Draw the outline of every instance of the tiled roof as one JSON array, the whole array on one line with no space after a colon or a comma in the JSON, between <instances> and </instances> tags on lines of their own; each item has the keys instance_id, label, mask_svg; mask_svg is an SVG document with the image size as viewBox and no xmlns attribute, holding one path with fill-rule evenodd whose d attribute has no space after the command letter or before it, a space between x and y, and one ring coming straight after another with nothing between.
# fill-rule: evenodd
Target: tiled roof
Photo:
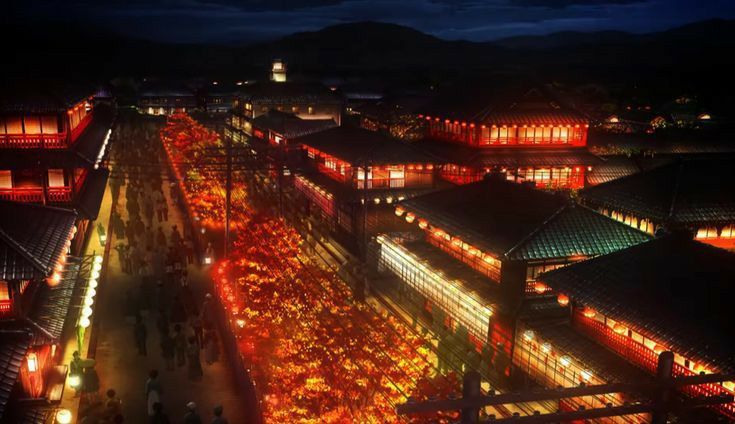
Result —
<instances>
[{"instance_id":1,"label":"tiled roof","mask_svg":"<svg viewBox=\"0 0 735 424\"><path fill-rule=\"evenodd\" d=\"M258 128L275 132L288 139L307 135L338 126L333 119L303 119L292 114L272 110L267 113L256 117L253 121L253 125Z\"/></svg>"},{"instance_id":2,"label":"tiled roof","mask_svg":"<svg viewBox=\"0 0 735 424\"><path fill-rule=\"evenodd\" d=\"M608 350L577 332L566 323L552 322L533 322L525 323L528 328L533 330L540 338L546 340L558 351L554 353L569 355L578 361L596 376L608 383L637 383L650 380L651 377Z\"/></svg>"},{"instance_id":3,"label":"tiled roof","mask_svg":"<svg viewBox=\"0 0 735 424\"><path fill-rule=\"evenodd\" d=\"M241 99L256 104L278 104L301 103L315 103L313 104L326 103L341 104L342 100L339 95L320 84L312 83L290 82L258 82L243 88L241 92L236 95Z\"/></svg>"},{"instance_id":4,"label":"tiled roof","mask_svg":"<svg viewBox=\"0 0 735 424\"><path fill-rule=\"evenodd\" d=\"M603 163L601 159L582 148L572 148L568 149L531 147L499 148L494 147L484 148L467 146L455 143L431 139L417 141L416 146L431 155L450 163L480 168L500 166L511 168L529 166L596 166Z\"/></svg>"},{"instance_id":5,"label":"tiled roof","mask_svg":"<svg viewBox=\"0 0 735 424\"><path fill-rule=\"evenodd\" d=\"M0 201L0 279L9 280L40 278L47 276L52 270L59 257L65 250L65 245L70 236L77 215L74 211L31 204L27 204L4 201Z\"/></svg>"},{"instance_id":6,"label":"tiled roof","mask_svg":"<svg viewBox=\"0 0 735 424\"><path fill-rule=\"evenodd\" d=\"M84 264L78 259L68 261L59 284L53 287L47 284L41 284L35 295L33 308L29 311L27 319L31 322L34 333L34 344L54 343L60 340L69 310L74 290L79 278L87 275L89 271L89 266Z\"/></svg>"},{"instance_id":7,"label":"tiled roof","mask_svg":"<svg viewBox=\"0 0 735 424\"><path fill-rule=\"evenodd\" d=\"M435 159L419 150L414 146L402 141L396 140L380 133L360 128L341 126L316 133L293 139L292 142L311 147L334 156L351 164L356 165L365 161L372 164L382 164L435 163Z\"/></svg>"},{"instance_id":8,"label":"tiled roof","mask_svg":"<svg viewBox=\"0 0 735 424\"><path fill-rule=\"evenodd\" d=\"M589 185L596 185L604 183L634 174L641 171L641 169L634 159L623 155L604 158L604 162L594 167L586 176L586 180Z\"/></svg>"},{"instance_id":9,"label":"tiled roof","mask_svg":"<svg viewBox=\"0 0 735 424\"><path fill-rule=\"evenodd\" d=\"M26 353L30 345L31 337L29 333L20 331L18 332L0 332L0 418L2 418L6 408L13 389L17 381L21 366Z\"/></svg>"},{"instance_id":10,"label":"tiled roof","mask_svg":"<svg viewBox=\"0 0 735 424\"><path fill-rule=\"evenodd\" d=\"M560 258L579 255L592 256L605 254L646 240L650 237L639 231L605 217L582 206L577 205L559 194L553 194L494 178L490 178L479 182L429 194L402 202L403 207L444 230L484 250L513 259L527 260Z\"/></svg>"},{"instance_id":11,"label":"tiled roof","mask_svg":"<svg viewBox=\"0 0 735 424\"><path fill-rule=\"evenodd\" d=\"M90 170L84 182L82 189L74 203L75 208L81 216L91 220L97 219L109 176L109 170L102 168Z\"/></svg>"},{"instance_id":12,"label":"tiled roof","mask_svg":"<svg viewBox=\"0 0 735 424\"><path fill-rule=\"evenodd\" d=\"M637 216L654 220L686 224L709 223L710 224L735 222L735 159L692 159L681 160L584 190L581 195L585 202L596 205L629 212Z\"/></svg>"},{"instance_id":13,"label":"tiled roof","mask_svg":"<svg viewBox=\"0 0 735 424\"><path fill-rule=\"evenodd\" d=\"M570 125L584 125L588 123L588 120L577 113L566 109L512 109L496 111L489 111L479 114L476 121L489 125L559 125L565 126Z\"/></svg>"},{"instance_id":14,"label":"tiled roof","mask_svg":"<svg viewBox=\"0 0 735 424\"><path fill-rule=\"evenodd\" d=\"M683 356L711 364L726 372L735 371L735 350L731 342L735 334L735 326L731 318L731 302L735 292L735 254L679 236L672 235L660 238L607 255L585 261L543 274L540 279L558 291L564 293L577 301L596 309L602 314L623 322L628 326L667 346Z\"/></svg>"},{"instance_id":15,"label":"tiled roof","mask_svg":"<svg viewBox=\"0 0 735 424\"><path fill-rule=\"evenodd\" d=\"M9 112L50 113L62 112L94 94L94 88L86 85L78 85L64 81L34 81L32 84L10 80L5 80L0 86L1 95L0 100L0 111Z\"/></svg>"}]
</instances>

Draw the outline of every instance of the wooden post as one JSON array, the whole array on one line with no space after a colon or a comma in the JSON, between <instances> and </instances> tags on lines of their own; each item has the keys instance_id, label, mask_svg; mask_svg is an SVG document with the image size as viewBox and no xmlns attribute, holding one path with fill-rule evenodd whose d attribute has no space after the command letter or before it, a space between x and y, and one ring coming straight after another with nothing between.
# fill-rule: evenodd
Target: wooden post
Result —
<instances>
[{"instance_id":1,"label":"wooden post","mask_svg":"<svg viewBox=\"0 0 735 424\"><path fill-rule=\"evenodd\" d=\"M462 392L463 399L479 398L481 395L481 377L480 373L474 370L466 372L463 378L463 394ZM475 424L479 423L479 416L480 406L475 405L461 409L461 424Z\"/></svg>"},{"instance_id":2,"label":"wooden post","mask_svg":"<svg viewBox=\"0 0 735 424\"><path fill-rule=\"evenodd\" d=\"M672 390L669 384L671 382L674 360L674 354L668 350L660 354L658 359L656 375L657 382L661 384L660 390L656 393L655 404L655 408L652 414L652 424L666 424L668 412L668 404L670 403L672 395Z\"/></svg>"}]
</instances>

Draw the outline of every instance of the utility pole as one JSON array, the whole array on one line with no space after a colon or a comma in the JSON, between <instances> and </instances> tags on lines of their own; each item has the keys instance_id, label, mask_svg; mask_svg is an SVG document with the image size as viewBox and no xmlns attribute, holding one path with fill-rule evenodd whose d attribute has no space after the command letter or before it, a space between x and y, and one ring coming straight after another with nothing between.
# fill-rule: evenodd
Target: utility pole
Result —
<instances>
[{"instance_id":1,"label":"utility pole","mask_svg":"<svg viewBox=\"0 0 735 424\"><path fill-rule=\"evenodd\" d=\"M226 195L225 203L226 203L225 229L224 252L224 256L225 258L229 257L230 239L231 204L232 180L232 141L230 137L225 137L226 161L226 183L225 187Z\"/></svg>"}]
</instances>

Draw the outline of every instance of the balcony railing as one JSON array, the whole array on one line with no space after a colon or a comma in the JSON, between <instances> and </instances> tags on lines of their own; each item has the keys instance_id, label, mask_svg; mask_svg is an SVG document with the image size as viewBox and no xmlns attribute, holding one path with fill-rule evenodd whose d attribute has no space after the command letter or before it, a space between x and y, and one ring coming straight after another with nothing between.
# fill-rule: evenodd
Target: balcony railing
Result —
<instances>
[{"instance_id":1,"label":"balcony railing","mask_svg":"<svg viewBox=\"0 0 735 424\"><path fill-rule=\"evenodd\" d=\"M67 147L66 142L66 132L61 133L43 134L0 134L0 148L15 149L35 149L42 148L57 149Z\"/></svg>"},{"instance_id":2,"label":"balcony railing","mask_svg":"<svg viewBox=\"0 0 735 424\"><path fill-rule=\"evenodd\" d=\"M44 202L43 188L31 187L33 188L10 188L0 189L0 199L20 202L39 203ZM72 202L71 187L51 187L47 189L48 195L48 202L57 203Z\"/></svg>"}]
</instances>

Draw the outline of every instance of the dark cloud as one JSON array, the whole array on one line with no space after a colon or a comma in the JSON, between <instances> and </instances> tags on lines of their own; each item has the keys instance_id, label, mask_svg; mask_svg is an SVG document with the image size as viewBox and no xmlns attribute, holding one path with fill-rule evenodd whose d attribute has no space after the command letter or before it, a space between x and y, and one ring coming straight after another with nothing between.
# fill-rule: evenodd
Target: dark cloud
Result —
<instances>
[{"instance_id":1,"label":"dark cloud","mask_svg":"<svg viewBox=\"0 0 735 424\"><path fill-rule=\"evenodd\" d=\"M328 25L356 21L374 20L405 25L447 39L489 40L509 36L573 30L579 31L618 30L637 32L652 32L703 19L735 17L735 0L431 0L68 0L31 0L23 4L29 17L44 14L57 18L71 18L85 20L127 34L167 41L192 42L241 41L272 38L300 31L316 30Z\"/></svg>"}]
</instances>

